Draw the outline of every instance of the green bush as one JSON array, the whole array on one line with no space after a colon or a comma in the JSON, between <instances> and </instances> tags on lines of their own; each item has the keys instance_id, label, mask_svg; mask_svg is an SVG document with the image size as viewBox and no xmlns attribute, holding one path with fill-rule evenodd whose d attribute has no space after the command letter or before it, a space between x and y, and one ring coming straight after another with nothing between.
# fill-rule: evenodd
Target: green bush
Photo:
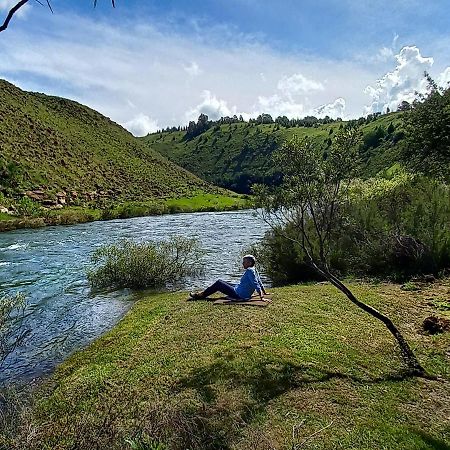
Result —
<instances>
[{"instance_id":1,"label":"green bush","mask_svg":"<svg viewBox=\"0 0 450 450\"><path fill-rule=\"evenodd\" d=\"M373 179L353 184L350 200L339 210L339 221L333 233L330 257L331 268L337 273L343 275L370 276L379 277L396 281L403 281L415 275L426 274L436 274L450 267L450 190L447 185L424 177L414 176L399 172L390 179ZM269 231L262 242L255 250L266 273L277 284L318 279L305 263L305 258L300 246L293 241L300 241L300 236L296 235L295 227L288 225L283 228Z\"/></svg>"},{"instance_id":2,"label":"green bush","mask_svg":"<svg viewBox=\"0 0 450 450\"><path fill-rule=\"evenodd\" d=\"M321 280L316 271L312 269L305 261L303 252L299 244L288 239L284 236L288 236L295 237L295 231L290 225L284 229L279 228L267 231L261 243L251 246L246 253L250 253L255 255L258 262L263 269L265 274L271 281L274 286L294 283L298 282L317 281Z\"/></svg>"},{"instance_id":3,"label":"green bush","mask_svg":"<svg viewBox=\"0 0 450 450\"><path fill-rule=\"evenodd\" d=\"M16 205L17 211L20 216L31 217L37 216L41 213L42 209L42 207L36 202L25 196L18 201Z\"/></svg>"},{"instance_id":4,"label":"green bush","mask_svg":"<svg viewBox=\"0 0 450 450\"><path fill-rule=\"evenodd\" d=\"M138 243L128 240L123 240L116 244L102 246L94 252L91 258L93 266L88 272L88 279L92 288L149 288L172 287L185 277L193 277L202 272L201 260L202 252L196 240L180 237L174 237L164 242L150 242Z\"/></svg>"}]
</instances>

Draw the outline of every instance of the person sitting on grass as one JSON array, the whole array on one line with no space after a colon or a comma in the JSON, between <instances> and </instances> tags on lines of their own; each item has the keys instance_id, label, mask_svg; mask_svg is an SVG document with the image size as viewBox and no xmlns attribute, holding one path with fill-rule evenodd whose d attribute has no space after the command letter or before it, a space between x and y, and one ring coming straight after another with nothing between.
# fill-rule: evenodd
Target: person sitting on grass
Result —
<instances>
[{"instance_id":1,"label":"person sitting on grass","mask_svg":"<svg viewBox=\"0 0 450 450\"><path fill-rule=\"evenodd\" d=\"M256 290L261 300L264 300L263 295L267 295L267 294L255 266L255 257L252 255L245 255L243 258L243 266L245 271L238 285L234 286L219 279L212 285L203 291L190 293L190 297L195 300L204 299L217 292L221 292L235 301L250 300L255 290Z\"/></svg>"}]
</instances>

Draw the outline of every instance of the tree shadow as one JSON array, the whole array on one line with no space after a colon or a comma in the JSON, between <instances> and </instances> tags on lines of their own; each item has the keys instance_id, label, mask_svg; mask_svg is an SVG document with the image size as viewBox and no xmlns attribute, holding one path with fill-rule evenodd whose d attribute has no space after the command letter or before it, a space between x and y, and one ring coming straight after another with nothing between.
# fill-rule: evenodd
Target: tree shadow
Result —
<instances>
[{"instance_id":1,"label":"tree shadow","mask_svg":"<svg viewBox=\"0 0 450 450\"><path fill-rule=\"evenodd\" d=\"M202 416L210 418L215 415L215 419L203 421L204 433L208 436L208 440L202 444L204 449L228 449L228 444L238 437L244 428L265 411L269 403L273 400L289 391L316 384L324 383L333 379L346 379L357 383L366 384L382 383L388 381L403 381L409 376L402 372L375 378L362 378L336 371L326 370L282 360L268 359L252 363L246 360L237 360L232 354L227 357L215 361L209 365L196 369L187 377L181 378L174 387L174 393L181 393L186 389L195 390L203 403L201 410L194 412ZM244 398L240 398L237 412L235 403L231 406L224 403L223 394L218 389L219 385L226 388L239 389L249 394ZM235 417L239 417L239 424L230 426Z\"/></svg>"},{"instance_id":2,"label":"tree shadow","mask_svg":"<svg viewBox=\"0 0 450 450\"><path fill-rule=\"evenodd\" d=\"M429 446L427 447L434 450L450 450L450 444L440 439L438 439L425 432L421 430L415 430L414 433L420 437L423 441L425 443Z\"/></svg>"}]
</instances>

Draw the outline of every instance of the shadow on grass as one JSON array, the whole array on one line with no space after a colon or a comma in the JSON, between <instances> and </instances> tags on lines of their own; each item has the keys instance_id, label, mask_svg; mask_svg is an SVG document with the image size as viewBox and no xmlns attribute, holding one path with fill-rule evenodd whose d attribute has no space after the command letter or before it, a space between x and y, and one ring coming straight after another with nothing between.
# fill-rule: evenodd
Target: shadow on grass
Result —
<instances>
[{"instance_id":1,"label":"shadow on grass","mask_svg":"<svg viewBox=\"0 0 450 450\"><path fill-rule=\"evenodd\" d=\"M196 391L203 404L200 411L195 411L195 416L201 416L205 418L202 423L205 428L201 434L209 438L202 443L204 449L228 449L231 442L240 435L244 428L259 416L264 413L269 403L274 399L292 390L303 388L319 383L325 383L333 379L342 379L364 384L381 383L388 381L402 381L408 377L401 373L370 379L363 379L343 373L315 368L310 366L279 360L265 360L252 364L247 360L235 360L231 354L227 359L218 360L207 366L194 370L190 376L180 379L174 389L176 393L181 393L187 389ZM232 391L237 392L238 400L234 400Z\"/></svg>"},{"instance_id":2,"label":"shadow on grass","mask_svg":"<svg viewBox=\"0 0 450 450\"><path fill-rule=\"evenodd\" d=\"M422 439L422 440L426 445L427 443L427 449L440 450L450 450L450 445L444 441L440 439L438 439L425 432L421 430L414 430L413 432Z\"/></svg>"}]
</instances>

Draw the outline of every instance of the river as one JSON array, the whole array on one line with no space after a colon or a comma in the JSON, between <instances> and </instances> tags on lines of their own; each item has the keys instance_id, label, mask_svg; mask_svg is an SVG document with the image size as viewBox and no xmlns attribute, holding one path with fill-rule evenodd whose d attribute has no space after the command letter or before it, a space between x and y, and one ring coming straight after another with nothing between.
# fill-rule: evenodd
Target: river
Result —
<instances>
[{"instance_id":1,"label":"river","mask_svg":"<svg viewBox=\"0 0 450 450\"><path fill-rule=\"evenodd\" d=\"M85 346L117 323L132 305L139 294L126 290L92 294L86 278L91 253L101 245L125 238L139 241L164 239L175 235L197 238L205 252L204 258L205 274L181 288L186 290L201 287L219 278L235 282L240 276L239 257L245 248L261 239L267 228L266 224L251 211L181 214L146 217L26 230L21 230L0 234L0 295L21 292L27 297L28 305L25 327L31 331L24 344L8 357L0 374L0 384L16 381L28 381L49 373L72 352Z\"/></svg>"}]
</instances>

